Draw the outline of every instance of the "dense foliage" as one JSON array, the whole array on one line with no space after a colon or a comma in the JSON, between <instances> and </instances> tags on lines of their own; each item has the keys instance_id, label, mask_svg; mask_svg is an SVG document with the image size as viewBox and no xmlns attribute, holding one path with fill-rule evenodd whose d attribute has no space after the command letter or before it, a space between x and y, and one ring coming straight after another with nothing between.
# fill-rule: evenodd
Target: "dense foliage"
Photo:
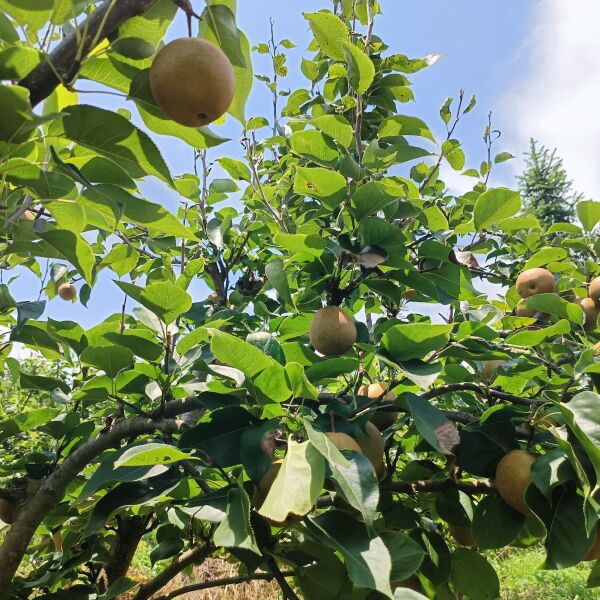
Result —
<instances>
[{"instance_id":1,"label":"dense foliage","mask_svg":"<svg viewBox=\"0 0 600 600\"><path fill-rule=\"evenodd\" d=\"M600 202L579 202L577 223L542 224L534 215L522 215L519 192L488 186L490 172L511 155L495 151L492 127L485 129L485 158L476 169L468 165L457 132L476 103L461 93L441 106L442 140L413 111L411 77L438 57L414 58L392 53L373 27L381 9L375 0L343 0L297 19L315 35L300 66L307 85L287 93L279 84L287 72L287 40L259 43L253 50L272 58L273 73L257 76L273 93L265 114L246 118L244 107L254 79L250 43L235 24L235 0L207 0L198 34L221 47L234 67L237 91L227 117L239 120L243 156L220 156L218 129L184 127L169 120L154 104L147 72L178 8L172 0L124 0L97 5L86 0L36 0L35 8L15 0L0 0L0 173L1 326L0 363L22 394L3 398L0 427L3 514L14 521L0 533L0 590L14 598L114 598L130 589L135 600L150 598L186 567L218 554L238 563L242 575L272 574L287 599L498 598L499 580L483 550L544 543L546 569L566 568L593 556L600 511L600 399L593 386L599 375L597 312L585 313L575 300L588 296L587 286L598 274ZM124 308L90 329L44 316L63 284L74 284L83 305L95 294L119 295ZM356 322L356 343L341 356L320 356L308 341L313 315L325 305L338 306ZM534 453L525 471L525 515L507 505L493 484L499 462L516 448ZM521 300L514 284L521 270L541 267L553 273L557 290L523 299L532 317L517 317L513 310ZM152 534L159 575L141 585L126 576L140 538ZM159 150L164 135L178 137L196 151L188 173L171 174ZM78 101L77 87L86 78L123 98L116 112ZM139 183L151 177L170 187L182 200L177 215L142 194ZM14 302L10 284L27 268L42 280L27 302ZM472 191L458 196L439 178L443 166L473 179ZM42 366L10 356L18 344L43 358ZM189 287L200 280L214 291L206 298L192 297ZM110 290L94 287L103 269L115 279ZM371 418L383 429L384 455L378 448L379 439ZM130 122L130 109L140 114L143 130ZM597 565L589 585L600 583ZM376 394L362 386L381 383Z\"/></svg>"}]
</instances>

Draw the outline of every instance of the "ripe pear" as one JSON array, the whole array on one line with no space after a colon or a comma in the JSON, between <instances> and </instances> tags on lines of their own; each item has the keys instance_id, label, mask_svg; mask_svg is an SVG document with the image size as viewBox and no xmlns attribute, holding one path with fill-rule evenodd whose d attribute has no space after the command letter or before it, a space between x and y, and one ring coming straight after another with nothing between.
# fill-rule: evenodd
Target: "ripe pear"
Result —
<instances>
[{"instance_id":1,"label":"ripe pear","mask_svg":"<svg viewBox=\"0 0 600 600\"><path fill-rule=\"evenodd\" d=\"M600 560L600 526L597 527L596 537L591 549L587 555L584 560L589 561Z\"/></svg>"},{"instance_id":2,"label":"ripe pear","mask_svg":"<svg viewBox=\"0 0 600 600\"><path fill-rule=\"evenodd\" d=\"M591 281L588 288L588 296L593 300L595 305L600 309L600 277L597 277Z\"/></svg>"},{"instance_id":3,"label":"ripe pear","mask_svg":"<svg viewBox=\"0 0 600 600\"><path fill-rule=\"evenodd\" d=\"M66 301L72 301L77 295L77 288L73 284L69 283L63 283L59 285L57 292L60 298Z\"/></svg>"},{"instance_id":4,"label":"ripe pear","mask_svg":"<svg viewBox=\"0 0 600 600\"><path fill-rule=\"evenodd\" d=\"M256 486L252 497L255 508L259 510L266 498L283 463L283 459L279 459L274 461L271 466L258 485ZM299 521L304 515L291 515L283 522L279 522L268 519L266 520L275 527L285 527L293 524Z\"/></svg>"},{"instance_id":5,"label":"ripe pear","mask_svg":"<svg viewBox=\"0 0 600 600\"><path fill-rule=\"evenodd\" d=\"M476 548L477 544L470 527L462 527L449 524L448 527L450 533L455 540L458 544L465 547Z\"/></svg>"},{"instance_id":6,"label":"ripe pear","mask_svg":"<svg viewBox=\"0 0 600 600\"><path fill-rule=\"evenodd\" d=\"M589 298L578 299L574 302L580 305L585 315L584 328L586 332L594 331L597 327L598 317L600 314L600 310L595 304L593 299L588 297Z\"/></svg>"},{"instance_id":7,"label":"ripe pear","mask_svg":"<svg viewBox=\"0 0 600 600\"><path fill-rule=\"evenodd\" d=\"M22 221L23 220L30 221L34 221L36 216L35 213L29 210L26 210L21 216Z\"/></svg>"},{"instance_id":8,"label":"ripe pear","mask_svg":"<svg viewBox=\"0 0 600 600\"><path fill-rule=\"evenodd\" d=\"M530 471L532 465L538 456L524 450L513 450L501 459L497 466L496 473L496 484L498 491L504 502L510 506L515 510L525 515L532 514L524 499L524 493L532 480Z\"/></svg>"},{"instance_id":9,"label":"ripe pear","mask_svg":"<svg viewBox=\"0 0 600 600\"><path fill-rule=\"evenodd\" d=\"M515 308L515 313L517 317L523 317L532 318L536 317L538 311L526 307L523 302L519 302Z\"/></svg>"},{"instance_id":10,"label":"ripe pear","mask_svg":"<svg viewBox=\"0 0 600 600\"><path fill-rule=\"evenodd\" d=\"M322 354L328 356L338 356L343 354L349 350L356 340L357 332L354 320L337 306L328 306L320 309L316 312L311 324L309 334L310 342L315 349Z\"/></svg>"},{"instance_id":11,"label":"ripe pear","mask_svg":"<svg viewBox=\"0 0 600 600\"><path fill-rule=\"evenodd\" d=\"M367 422L365 428L368 437L358 437L356 440L362 452L371 462L378 478L381 478L384 473L384 440L378 428L372 422Z\"/></svg>"},{"instance_id":12,"label":"ripe pear","mask_svg":"<svg viewBox=\"0 0 600 600\"><path fill-rule=\"evenodd\" d=\"M7 524L12 524L14 519L14 507L13 503L6 499L0 497L0 520Z\"/></svg>"},{"instance_id":13,"label":"ripe pear","mask_svg":"<svg viewBox=\"0 0 600 600\"><path fill-rule=\"evenodd\" d=\"M543 268L533 268L522 271L516 280L516 288L521 298L526 298L535 295L545 293L553 293L556 289L556 283L554 277L551 272Z\"/></svg>"},{"instance_id":14,"label":"ripe pear","mask_svg":"<svg viewBox=\"0 0 600 600\"><path fill-rule=\"evenodd\" d=\"M387 385L379 383L373 383L369 385L364 385L359 388L358 395L365 396L372 400L382 398L389 401L381 404L381 407L391 403L397 397L392 393L387 393ZM370 420L381 432L391 426L396 421L399 411L397 410L380 410L375 411L371 416Z\"/></svg>"},{"instance_id":15,"label":"ripe pear","mask_svg":"<svg viewBox=\"0 0 600 600\"><path fill-rule=\"evenodd\" d=\"M410 589L419 593L423 594L423 588L417 575L413 574L408 578L404 580L398 581L392 581L391 584L392 589L395 590L398 588L403 588Z\"/></svg>"},{"instance_id":16,"label":"ripe pear","mask_svg":"<svg viewBox=\"0 0 600 600\"><path fill-rule=\"evenodd\" d=\"M497 372L497 368L503 365L505 361L501 360L488 360L483 362L481 369L481 374L486 381L490 381L496 376Z\"/></svg>"},{"instance_id":17,"label":"ripe pear","mask_svg":"<svg viewBox=\"0 0 600 600\"><path fill-rule=\"evenodd\" d=\"M415 299L417 295L417 291L413 288L407 288L403 293L402 295L406 300L411 301Z\"/></svg>"},{"instance_id":18,"label":"ripe pear","mask_svg":"<svg viewBox=\"0 0 600 600\"><path fill-rule=\"evenodd\" d=\"M363 452L360 446L355 439L347 434L340 432L329 432L325 434L336 447L340 450L351 450L362 454Z\"/></svg>"},{"instance_id":19,"label":"ripe pear","mask_svg":"<svg viewBox=\"0 0 600 600\"><path fill-rule=\"evenodd\" d=\"M228 109L233 99L235 91L235 73L229 60L222 50L213 44L203 39L189 37L174 40L162 48L155 57L149 72L149 82L155 101L164 113L179 124L192 127L204 126L220 118Z\"/></svg>"}]
</instances>

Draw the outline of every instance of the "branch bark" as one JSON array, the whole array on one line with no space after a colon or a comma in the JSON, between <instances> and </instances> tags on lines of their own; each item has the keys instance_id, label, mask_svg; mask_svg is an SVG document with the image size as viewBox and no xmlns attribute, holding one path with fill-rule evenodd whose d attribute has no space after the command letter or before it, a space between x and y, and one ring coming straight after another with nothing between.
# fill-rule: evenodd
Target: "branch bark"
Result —
<instances>
[{"instance_id":1,"label":"branch bark","mask_svg":"<svg viewBox=\"0 0 600 600\"><path fill-rule=\"evenodd\" d=\"M147 600L171 581L177 575L187 567L193 564L201 563L215 550L214 546L205 543L195 547L185 552L155 577L141 586L133 598L133 600Z\"/></svg>"},{"instance_id":2,"label":"branch bark","mask_svg":"<svg viewBox=\"0 0 600 600\"><path fill-rule=\"evenodd\" d=\"M57 45L41 64L28 74L19 84L30 91L30 99L32 108L48 97L60 83L70 83L76 75L81 65L82 61L99 42L116 31L120 26L132 17L140 15L149 10L156 0L105 0L101 6L96 10L74 31L65 37L61 43Z\"/></svg>"},{"instance_id":3,"label":"branch bark","mask_svg":"<svg viewBox=\"0 0 600 600\"><path fill-rule=\"evenodd\" d=\"M146 433L151 433L158 430L167 433L176 433L182 424L174 420L155 420L143 418L133 418L116 424L111 430L84 444L76 450L48 477L35 495L29 499L10 528L0 549L0 590L7 589L18 568L32 538L38 526L57 503L61 501L69 484L92 460L104 451L116 445L123 439Z\"/></svg>"},{"instance_id":4,"label":"branch bark","mask_svg":"<svg viewBox=\"0 0 600 600\"><path fill-rule=\"evenodd\" d=\"M440 492L455 489L468 493L484 494L489 493L493 493L496 489L495 484L488 479L484 479L472 481L466 481L450 479L445 479L441 480L421 480L409 482L391 482L382 485L382 489L395 492L404 493L431 492Z\"/></svg>"},{"instance_id":5,"label":"branch bark","mask_svg":"<svg viewBox=\"0 0 600 600\"><path fill-rule=\"evenodd\" d=\"M270 573L255 573L253 574L226 578L202 582L185 586L161 596L157 596L154 600L172 600L172 599L190 592L202 590L217 587L221 587L229 585L234 585L256 580L271 581L274 579L274 575ZM282 571L281 574L284 577L291 577L295 576L295 572L291 571Z\"/></svg>"}]
</instances>

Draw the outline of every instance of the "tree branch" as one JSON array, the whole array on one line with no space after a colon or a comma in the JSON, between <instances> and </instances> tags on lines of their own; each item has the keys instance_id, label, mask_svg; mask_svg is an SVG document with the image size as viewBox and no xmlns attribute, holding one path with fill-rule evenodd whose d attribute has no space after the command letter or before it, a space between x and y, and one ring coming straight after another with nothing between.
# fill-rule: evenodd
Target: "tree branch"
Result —
<instances>
[{"instance_id":1,"label":"tree branch","mask_svg":"<svg viewBox=\"0 0 600 600\"><path fill-rule=\"evenodd\" d=\"M192 592L216 587L220 587L230 585L234 585L256 580L271 581L274 579L274 575L270 573L255 573L252 574L207 581L189 585L178 589L161 596L157 596L154 600L170 600L179 596ZM284 577L291 577L295 576L295 572L291 571L282 571L281 574Z\"/></svg>"},{"instance_id":2,"label":"tree branch","mask_svg":"<svg viewBox=\"0 0 600 600\"><path fill-rule=\"evenodd\" d=\"M30 99L32 108L48 97L60 83L70 83L76 75L81 65L82 59L102 40L113 33L124 23L132 17L140 15L149 10L156 0L105 0L101 6L96 10L79 26L78 30L70 33L46 56L44 61L18 83L30 91Z\"/></svg>"},{"instance_id":3,"label":"tree branch","mask_svg":"<svg viewBox=\"0 0 600 600\"><path fill-rule=\"evenodd\" d=\"M146 433L151 433L158 430L169 433L175 433L180 429L181 423L174 420L155 420L143 418L133 418L118 423L109 431L82 445L76 450L48 477L34 496L28 500L9 530L0 549L0 590L6 590L15 574L37 528L56 504L61 501L69 484L93 459L104 451L115 446L123 439Z\"/></svg>"},{"instance_id":4,"label":"tree branch","mask_svg":"<svg viewBox=\"0 0 600 600\"><path fill-rule=\"evenodd\" d=\"M482 494L493 493L496 489L495 484L487 479L469 481L455 480L451 479L433 480L421 480L409 482L395 482L385 483L381 486L384 490L402 493L433 492L439 492L456 489L468 493Z\"/></svg>"},{"instance_id":5,"label":"tree branch","mask_svg":"<svg viewBox=\"0 0 600 600\"><path fill-rule=\"evenodd\" d=\"M132 600L147 600L171 581L177 575L187 567L193 564L201 563L215 550L214 546L205 543L188 550L182 554L173 562L155 577L144 584L142 584ZM172 597L167 594L164 598Z\"/></svg>"}]
</instances>

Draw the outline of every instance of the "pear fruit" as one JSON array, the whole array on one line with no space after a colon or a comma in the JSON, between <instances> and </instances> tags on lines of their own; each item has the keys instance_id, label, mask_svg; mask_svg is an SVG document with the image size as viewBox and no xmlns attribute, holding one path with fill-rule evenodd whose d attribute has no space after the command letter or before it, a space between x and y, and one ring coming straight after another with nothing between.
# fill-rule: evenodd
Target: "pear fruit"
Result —
<instances>
[{"instance_id":1,"label":"pear fruit","mask_svg":"<svg viewBox=\"0 0 600 600\"><path fill-rule=\"evenodd\" d=\"M360 446L355 439L348 435L342 432L329 432L325 434L336 447L340 450L350 450L363 454L362 450Z\"/></svg>"},{"instance_id":2,"label":"pear fruit","mask_svg":"<svg viewBox=\"0 0 600 600\"><path fill-rule=\"evenodd\" d=\"M371 400L382 398L389 402L383 402L380 406L384 406L391 403L396 397L393 393L389 393L386 384L376 383L371 384L361 386L358 391L358 395L366 396ZM370 420L381 432L391 426L397 419L399 412L398 410L383 410L379 409L371 415Z\"/></svg>"},{"instance_id":3,"label":"pear fruit","mask_svg":"<svg viewBox=\"0 0 600 600\"><path fill-rule=\"evenodd\" d=\"M556 283L554 277L551 272L543 268L532 268L522 271L516 280L516 289L521 298L525 298L539 294L546 293L553 293L556 289Z\"/></svg>"},{"instance_id":4,"label":"pear fruit","mask_svg":"<svg viewBox=\"0 0 600 600\"><path fill-rule=\"evenodd\" d=\"M515 308L515 313L517 317L521 317L534 318L538 313L538 311L526 307L523 302L519 302Z\"/></svg>"},{"instance_id":5,"label":"pear fruit","mask_svg":"<svg viewBox=\"0 0 600 600\"><path fill-rule=\"evenodd\" d=\"M154 99L162 111L174 121L182 125L193 127L204 126L220 118L228 109L233 99L235 91L235 73L229 60L222 50L215 45L203 39L189 37L177 39L169 43L160 50L154 59L150 69L149 82Z\"/></svg>"},{"instance_id":6,"label":"pear fruit","mask_svg":"<svg viewBox=\"0 0 600 600\"><path fill-rule=\"evenodd\" d=\"M69 283L63 283L59 285L57 292L60 298L66 301L72 301L77 295L77 288L73 284Z\"/></svg>"},{"instance_id":7,"label":"pear fruit","mask_svg":"<svg viewBox=\"0 0 600 600\"><path fill-rule=\"evenodd\" d=\"M255 487L252 498L255 507L258 511L266 499L269 492L275 480L284 461L284 459L279 459L274 461L271 466L258 485ZM270 524L276 527L284 527L289 526L299 521L303 515L291 515L283 522L279 522L268 519L267 520Z\"/></svg>"},{"instance_id":8,"label":"pear fruit","mask_svg":"<svg viewBox=\"0 0 600 600\"><path fill-rule=\"evenodd\" d=\"M586 332L594 331L597 327L598 317L600 314L600 310L595 304L593 299L589 297L586 298L575 300L575 303L579 304L583 311L585 315L584 328Z\"/></svg>"},{"instance_id":9,"label":"pear fruit","mask_svg":"<svg viewBox=\"0 0 600 600\"><path fill-rule=\"evenodd\" d=\"M491 381L496 376L497 372L497 368L503 365L505 361L501 360L488 360L483 362L481 369L481 374L486 381Z\"/></svg>"},{"instance_id":10,"label":"pear fruit","mask_svg":"<svg viewBox=\"0 0 600 600\"><path fill-rule=\"evenodd\" d=\"M309 331L310 342L315 349L322 354L328 356L338 356L343 354L349 350L356 340L357 332L354 320L337 306L328 306L320 309L316 312L310 326L310 333Z\"/></svg>"},{"instance_id":11,"label":"pear fruit","mask_svg":"<svg viewBox=\"0 0 600 600\"><path fill-rule=\"evenodd\" d=\"M379 429L370 421L366 423L365 430L368 437L358 437L356 440L362 452L371 462L374 468L376 475L380 480L383 475L385 470L384 465L384 441Z\"/></svg>"},{"instance_id":12,"label":"pear fruit","mask_svg":"<svg viewBox=\"0 0 600 600\"><path fill-rule=\"evenodd\" d=\"M597 527L596 537L593 545L588 554L584 560L589 561L600 560L600 526Z\"/></svg>"},{"instance_id":13,"label":"pear fruit","mask_svg":"<svg viewBox=\"0 0 600 600\"><path fill-rule=\"evenodd\" d=\"M513 450L501 459L497 466L496 473L496 484L498 491L504 502L515 510L525 515L532 514L524 499L524 493L532 480L530 471L532 465L538 456L524 450Z\"/></svg>"},{"instance_id":14,"label":"pear fruit","mask_svg":"<svg viewBox=\"0 0 600 600\"><path fill-rule=\"evenodd\" d=\"M588 288L588 295L593 301L596 306L600 309L600 277L597 277L591 281Z\"/></svg>"},{"instance_id":15,"label":"pear fruit","mask_svg":"<svg viewBox=\"0 0 600 600\"><path fill-rule=\"evenodd\" d=\"M0 520L7 524L12 524L14 519L14 507L13 503L6 499L0 497Z\"/></svg>"},{"instance_id":16,"label":"pear fruit","mask_svg":"<svg viewBox=\"0 0 600 600\"><path fill-rule=\"evenodd\" d=\"M451 535L458 544L465 547L476 548L477 544L470 527L465 527L457 526L449 524L448 528Z\"/></svg>"}]
</instances>

